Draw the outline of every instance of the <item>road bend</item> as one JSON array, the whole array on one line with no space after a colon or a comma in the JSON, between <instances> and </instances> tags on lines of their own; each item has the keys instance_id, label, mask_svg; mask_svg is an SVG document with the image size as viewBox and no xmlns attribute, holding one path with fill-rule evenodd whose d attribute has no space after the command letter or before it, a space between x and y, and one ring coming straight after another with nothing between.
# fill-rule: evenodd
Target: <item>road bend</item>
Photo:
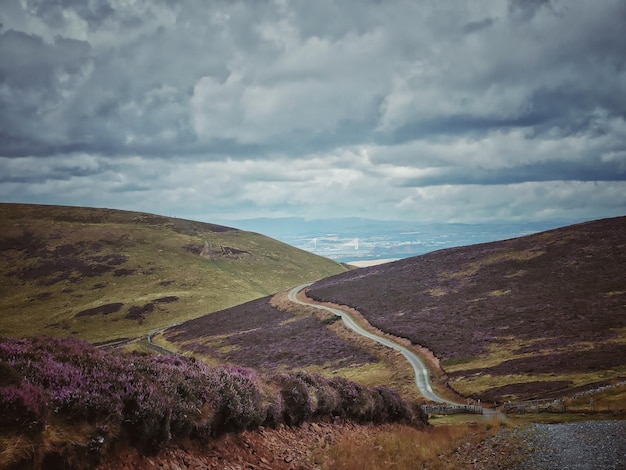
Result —
<instances>
[{"instance_id":1,"label":"road bend","mask_svg":"<svg viewBox=\"0 0 626 470\"><path fill-rule=\"evenodd\" d=\"M458 405L458 403L448 400L440 396L432 389L427 368L422 360L414 353L403 346L383 337L366 330L356 323L352 316L347 312L338 308L330 307L311 302L307 302L300 300L297 296L300 291L311 285L311 283L292 288L288 294L289 301L299 304L313 307L319 309L328 311L341 318L346 326L357 333L395 350L399 352L406 358L413 368L415 373L415 383L419 391L423 397L430 401L443 404Z\"/></svg>"}]
</instances>

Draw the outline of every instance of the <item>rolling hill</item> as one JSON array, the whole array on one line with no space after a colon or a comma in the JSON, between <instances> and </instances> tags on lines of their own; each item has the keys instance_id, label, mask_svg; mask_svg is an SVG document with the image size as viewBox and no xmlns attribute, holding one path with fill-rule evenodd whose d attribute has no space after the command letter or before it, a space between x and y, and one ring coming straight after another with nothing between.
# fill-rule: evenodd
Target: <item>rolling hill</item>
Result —
<instances>
[{"instance_id":1,"label":"rolling hill","mask_svg":"<svg viewBox=\"0 0 626 470\"><path fill-rule=\"evenodd\" d=\"M348 270L345 266L258 234L222 226L144 213L92 208L0 203L0 336L48 335L53 336L73 336L99 344L122 342L141 336L155 329L259 298L304 282L308 282Z\"/></svg>"},{"instance_id":2,"label":"rolling hill","mask_svg":"<svg viewBox=\"0 0 626 470\"><path fill-rule=\"evenodd\" d=\"M553 396L626 378L626 216L579 224L515 239L443 250L391 263L340 274L318 281L310 288L308 295L314 299L355 307L374 327L428 348L440 359L450 385L462 394L488 400L514 399Z\"/></svg>"},{"instance_id":3,"label":"rolling hill","mask_svg":"<svg viewBox=\"0 0 626 470\"><path fill-rule=\"evenodd\" d=\"M309 297L355 307L374 327L431 349L441 361L444 381L464 395L491 401L558 396L626 380L626 217L591 222L506 241L448 249L384 265L353 270L257 234L222 226L141 213L87 208L0 204L0 367L0 447L4 447L0 468L19 468L36 461L44 468L93 468L100 462L107 468L153 467L155 457L163 467L197 459L223 466L228 459L260 468L288 468L323 455L325 460L362 441L357 462L373 459L364 451L373 449L386 464L415 446L416 432L434 448L432 462L441 463L441 455L457 455L461 445L475 465L477 435L477 425L460 426L452 439L449 425L420 430L398 425L355 427L354 422L401 422L425 417L409 410L414 401L401 384L412 385L412 376L389 350L348 334L334 316L289 303L283 291L289 287L318 279L308 291ZM79 337L97 344L120 344L171 324L157 335L157 341L193 357L155 356L98 349L70 338L8 338L34 335ZM207 435L248 428L246 432L206 443ZM616 411L623 416L623 387L616 387ZM300 444L297 454L286 443L279 451L274 441ZM421 447L411 464L428 458ZM345 442L334 439L347 433L357 435ZM309 421L302 429L284 426ZM256 367L260 374L231 364ZM399 394L377 384L392 384ZM480 425L488 432L494 423ZM183 454L190 448L197 456Z\"/></svg>"}]
</instances>

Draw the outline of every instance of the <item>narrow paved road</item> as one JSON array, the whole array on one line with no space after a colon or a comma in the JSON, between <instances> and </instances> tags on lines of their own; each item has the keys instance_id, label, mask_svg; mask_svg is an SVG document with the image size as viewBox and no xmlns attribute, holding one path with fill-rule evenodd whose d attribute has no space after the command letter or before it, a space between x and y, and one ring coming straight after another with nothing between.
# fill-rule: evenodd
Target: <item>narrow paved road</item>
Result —
<instances>
[{"instance_id":1,"label":"narrow paved road","mask_svg":"<svg viewBox=\"0 0 626 470\"><path fill-rule=\"evenodd\" d=\"M287 295L290 301L298 304L305 305L328 311L341 318L346 326L356 332L379 343L391 348L401 353L409 362L413 368L415 373L415 383L419 391L427 400L439 403L457 405L457 403L446 399L440 396L432 389L429 377L428 371L422 360L413 352L399 344L366 330L359 326L349 313L340 309L329 307L311 302L304 302L297 298L298 293L310 285L311 283L292 288Z\"/></svg>"},{"instance_id":2,"label":"narrow paved road","mask_svg":"<svg viewBox=\"0 0 626 470\"><path fill-rule=\"evenodd\" d=\"M146 336L148 346L151 347L159 352L174 355L178 355L178 353L155 343L152 340L155 335L164 331L170 328L181 325L182 322L178 322L173 324L153 330Z\"/></svg>"}]
</instances>

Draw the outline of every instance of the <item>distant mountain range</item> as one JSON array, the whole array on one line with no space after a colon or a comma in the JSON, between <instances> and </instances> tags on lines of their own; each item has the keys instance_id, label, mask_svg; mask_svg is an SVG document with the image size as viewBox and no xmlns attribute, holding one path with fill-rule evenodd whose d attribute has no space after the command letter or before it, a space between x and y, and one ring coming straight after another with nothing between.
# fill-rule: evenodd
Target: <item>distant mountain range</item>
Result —
<instances>
[{"instance_id":1,"label":"distant mountain range","mask_svg":"<svg viewBox=\"0 0 626 470\"><path fill-rule=\"evenodd\" d=\"M397 259L419 255L443 248L495 241L522 236L572 224L579 221L560 219L544 221L496 222L472 224L450 223L422 223L415 221L378 220L361 218L349 218L309 219L293 217L289 218L260 218L233 220L220 222L246 230L261 233L304 250L342 262L361 261L392 258Z\"/></svg>"}]
</instances>

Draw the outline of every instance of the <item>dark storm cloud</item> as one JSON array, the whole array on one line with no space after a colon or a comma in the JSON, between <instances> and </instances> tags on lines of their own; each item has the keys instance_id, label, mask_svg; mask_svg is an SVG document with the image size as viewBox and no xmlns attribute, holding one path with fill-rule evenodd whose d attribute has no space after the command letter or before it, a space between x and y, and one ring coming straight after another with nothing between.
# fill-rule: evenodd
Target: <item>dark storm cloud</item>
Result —
<instances>
[{"instance_id":1,"label":"dark storm cloud","mask_svg":"<svg viewBox=\"0 0 626 470\"><path fill-rule=\"evenodd\" d=\"M132 193L133 201L153 204L149 186L167 196L173 208L190 199L225 210L247 207L320 211L325 207L362 210L356 201L366 200L382 214L408 217L430 190L446 203L445 186L471 186L476 207L495 191L503 191L503 202L526 182L528 208L537 212L535 186L560 181L558 192L565 195L574 187L587 196L597 187L585 183L606 182L601 200L605 206L626 180L626 4L621 0L509 0L474 2L325 0L263 1L158 1L4 0L0 10L0 196L32 200L36 195L64 192L81 199L94 184L113 199Z\"/></svg>"},{"instance_id":2,"label":"dark storm cloud","mask_svg":"<svg viewBox=\"0 0 626 470\"><path fill-rule=\"evenodd\" d=\"M115 10L111 5L104 2L86 2L82 0L66 0L62 2L42 0L28 0L25 3L28 10L47 24L54 28L61 28L65 26L67 22L64 12L71 10L80 18L86 21L90 29L94 30L101 26L104 21L109 18L115 16ZM129 18L128 26L136 25L136 18Z\"/></svg>"},{"instance_id":3,"label":"dark storm cloud","mask_svg":"<svg viewBox=\"0 0 626 470\"><path fill-rule=\"evenodd\" d=\"M598 162L584 162L580 165L562 164L555 162L544 162L532 165L524 165L513 168L492 169L476 167L469 169L464 169L460 167L439 169L433 174L415 178L399 179L399 185L406 187L417 187L447 184L462 185L502 185L529 182L572 181L626 181L626 168L623 163L615 162L606 163Z\"/></svg>"},{"instance_id":4,"label":"dark storm cloud","mask_svg":"<svg viewBox=\"0 0 626 470\"><path fill-rule=\"evenodd\" d=\"M509 0L508 10L512 18L523 21L530 21L541 7L547 8L552 11L550 0Z\"/></svg>"},{"instance_id":5,"label":"dark storm cloud","mask_svg":"<svg viewBox=\"0 0 626 470\"><path fill-rule=\"evenodd\" d=\"M56 121L58 109L63 105L72 89L80 85L91 66L91 50L89 44L83 41L58 37L51 43L46 43L39 37L11 30L0 33L0 84L4 91L2 95L2 111L0 111L0 126L2 130L2 154L7 155L22 155L32 149L45 153L46 147L52 143L66 140L63 129L63 123Z\"/></svg>"}]
</instances>

